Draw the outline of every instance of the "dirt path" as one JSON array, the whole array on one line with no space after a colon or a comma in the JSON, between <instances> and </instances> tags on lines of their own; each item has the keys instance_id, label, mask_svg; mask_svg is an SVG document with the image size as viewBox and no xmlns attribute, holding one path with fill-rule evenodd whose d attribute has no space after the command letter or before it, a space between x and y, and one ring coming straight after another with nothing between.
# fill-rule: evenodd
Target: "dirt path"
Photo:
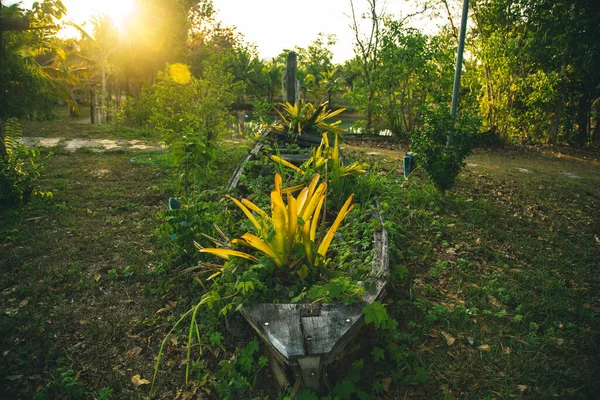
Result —
<instances>
[{"instance_id":1,"label":"dirt path","mask_svg":"<svg viewBox=\"0 0 600 400\"><path fill-rule=\"evenodd\" d=\"M35 148L60 148L72 151L83 148L87 148L92 150L101 151L120 149L127 150L150 150L157 151L165 149L160 143L153 141L131 140L99 139L73 138L72 139L61 137L48 138L46 137L25 137L20 141L26 145Z\"/></svg>"}]
</instances>

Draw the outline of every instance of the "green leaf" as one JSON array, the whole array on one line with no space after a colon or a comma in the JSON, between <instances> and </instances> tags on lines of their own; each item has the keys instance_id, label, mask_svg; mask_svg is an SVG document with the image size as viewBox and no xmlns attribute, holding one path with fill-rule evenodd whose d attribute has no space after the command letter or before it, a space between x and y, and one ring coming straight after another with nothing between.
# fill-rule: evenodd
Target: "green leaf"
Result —
<instances>
[{"instance_id":1,"label":"green leaf","mask_svg":"<svg viewBox=\"0 0 600 400\"><path fill-rule=\"evenodd\" d=\"M327 291L329 292L329 296L333 299L339 298L344 292L346 288L346 283L343 279L339 278L335 278L330 281L326 286Z\"/></svg>"},{"instance_id":2,"label":"green leaf","mask_svg":"<svg viewBox=\"0 0 600 400\"><path fill-rule=\"evenodd\" d=\"M313 392L309 390L305 389L304 389L297 393L297 395L293 398L296 400L319 400L319 397Z\"/></svg>"},{"instance_id":3,"label":"green leaf","mask_svg":"<svg viewBox=\"0 0 600 400\"><path fill-rule=\"evenodd\" d=\"M379 302L374 302L367 305L363 308L363 313L365 316L365 323L368 324L373 323L375 327L379 329L381 327L391 320L385 308L385 305Z\"/></svg>"},{"instance_id":4,"label":"green leaf","mask_svg":"<svg viewBox=\"0 0 600 400\"><path fill-rule=\"evenodd\" d=\"M349 400L352 394L356 392L355 384L349 379L345 379L336 385L333 392L342 400Z\"/></svg>"},{"instance_id":5,"label":"green leaf","mask_svg":"<svg viewBox=\"0 0 600 400\"><path fill-rule=\"evenodd\" d=\"M212 346L213 345L217 346L221 344L223 338L224 338L220 332L214 332L210 335L209 340Z\"/></svg>"},{"instance_id":6,"label":"green leaf","mask_svg":"<svg viewBox=\"0 0 600 400\"><path fill-rule=\"evenodd\" d=\"M237 288L240 292L241 291L242 294L245 294L255 289L254 282L242 281L237 283Z\"/></svg>"},{"instance_id":7,"label":"green leaf","mask_svg":"<svg viewBox=\"0 0 600 400\"><path fill-rule=\"evenodd\" d=\"M269 363L269 361L267 357L266 356L263 356L259 357L258 363L260 367L264 367L268 365Z\"/></svg>"},{"instance_id":8,"label":"green leaf","mask_svg":"<svg viewBox=\"0 0 600 400\"><path fill-rule=\"evenodd\" d=\"M375 346L371 352L371 356L372 355L375 362L379 361L380 360L385 359L385 350Z\"/></svg>"}]
</instances>

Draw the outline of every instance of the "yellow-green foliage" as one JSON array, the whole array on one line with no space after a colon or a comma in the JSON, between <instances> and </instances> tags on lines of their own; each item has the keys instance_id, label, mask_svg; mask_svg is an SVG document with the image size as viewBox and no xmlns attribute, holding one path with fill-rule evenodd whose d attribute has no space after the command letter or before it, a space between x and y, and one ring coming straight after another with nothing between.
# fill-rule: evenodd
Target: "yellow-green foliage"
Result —
<instances>
[{"instance_id":1,"label":"yellow-green foliage","mask_svg":"<svg viewBox=\"0 0 600 400\"><path fill-rule=\"evenodd\" d=\"M228 196L243 212L255 228L256 233L246 233L239 238L231 241L231 243L257 250L271 259L279 267L285 267L296 270L301 279L305 279L308 274L308 267L322 263L336 231L342 221L353 208L352 201L353 195L349 196L327 233L317 240L317 231L320 224L319 220L325 203L327 183L318 184L320 176L315 174L308 187L304 187L296 198L290 193L299 187L283 189L281 176L276 173L274 181L274 190L270 193L271 203L271 216L266 212L247 199L238 200ZM258 261L255 256L241 251L222 248L200 248L200 252L209 253L228 260L232 257L239 257L254 261ZM298 257L298 253L294 251L299 243L305 251Z\"/></svg>"}]
</instances>

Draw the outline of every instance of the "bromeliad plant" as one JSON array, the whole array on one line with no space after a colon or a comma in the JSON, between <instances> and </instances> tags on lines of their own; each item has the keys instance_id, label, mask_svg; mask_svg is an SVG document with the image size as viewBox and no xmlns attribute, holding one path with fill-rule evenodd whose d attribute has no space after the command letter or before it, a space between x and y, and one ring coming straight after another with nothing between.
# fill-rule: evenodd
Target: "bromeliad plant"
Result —
<instances>
[{"instance_id":1,"label":"bromeliad plant","mask_svg":"<svg viewBox=\"0 0 600 400\"><path fill-rule=\"evenodd\" d=\"M311 271L316 271L326 265L326 255L335 233L343 220L353 210L352 195L348 197L328 231L317 241L317 232L321 224L320 219L325 210L327 182L318 184L320 176L316 174L307 187L297 186L283 188L281 175L275 174L274 189L270 194L271 204L271 216L247 199L238 200L228 196L243 212L256 230L256 234L247 232L239 238L232 240L231 244L244 246L258 251L270 259L282 271L295 272L303 282ZM209 253L228 260L232 257L240 257L257 263L258 258L251 254L229 248L203 248L197 245L200 252ZM299 190L301 191L296 198L291 194ZM286 195L287 203L283 200Z\"/></svg>"},{"instance_id":2,"label":"bromeliad plant","mask_svg":"<svg viewBox=\"0 0 600 400\"><path fill-rule=\"evenodd\" d=\"M365 172L366 164L356 162L349 165L343 165L340 155L338 134L334 132L334 145L330 147L329 139L326 132L322 134L322 139L320 144L317 148L312 150L310 158L299 167L298 167L278 156L272 154L271 159L275 162L293 169L303 176L307 170L311 169L320 170L326 167L331 173L333 177L342 177L352 175L358 175Z\"/></svg>"},{"instance_id":3,"label":"bromeliad plant","mask_svg":"<svg viewBox=\"0 0 600 400\"><path fill-rule=\"evenodd\" d=\"M282 119L282 123L277 123L269 126L277 131L286 132L299 135L311 133L315 133L315 131L338 132L344 132L343 128L339 127L341 120L333 122L326 121L340 114L347 109L343 108L333 111L327 109L328 102L320 104L317 108L313 103L300 101L294 104L288 102L280 103L283 109L283 113L277 109L274 109Z\"/></svg>"}]
</instances>

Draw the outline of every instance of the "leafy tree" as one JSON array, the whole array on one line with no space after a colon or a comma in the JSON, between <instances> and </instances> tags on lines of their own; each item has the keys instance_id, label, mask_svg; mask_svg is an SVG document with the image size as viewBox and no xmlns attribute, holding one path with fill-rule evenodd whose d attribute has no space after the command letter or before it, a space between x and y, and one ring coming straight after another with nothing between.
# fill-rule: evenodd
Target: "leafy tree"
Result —
<instances>
[{"instance_id":1,"label":"leafy tree","mask_svg":"<svg viewBox=\"0 0 600 400\"><path fill-rule=\"evenodd\" d=\"M60 0L46 0L34 3L31 10L22 9L18 3L8 7L2 7L2 16L8 18L28 18L31 27L36 29L25 31L6 31L2 33L3 37L2 44L4 48L0 52L0 93L0 118L15 117L22 117L32 118L36 113L38 117L46 118L51 117L54 103L57 97L69 99L69 94L60 83L47 73L42 64L51 59L53 54L60 50L56 40L55 35L58 30L57 23L66 11L64 6Z\"/></svg>"},{"instance_id":2,"label":"leafy tree","mask_svg":"<svg viewBox=\"0 0 600 400\"><path fill-rule=\"evenodd\" d=\"M452 87L453 53L448 51L448 47L442 37L428 37L414 29L404 27L397 21L387 21L382 34L380 57L381 65L374 77L374 84L377 89L375 96L377 105L375 109L378 120L382 120L383 126L391 130L397 136L407 135L423 122L419 111L424 105L447 100Z\"/></svg>"},{"instance_id":3,"label":"leafy tree","mask_svg":"<svg viewBox=\"0 0 600 400\"><path fill-rule=\"evenodd\" d=\"M354 0L350 0L352 21L351 26L354 35L355 43L356 64L360 67L362 84L354 86L352 94L354 102L359 105L359 110L365 114L366 124L365 129L369 132L373 131L374 117L376 104L375 99L376 89L373 83L374 76L379 66L379 57L381 34L384 14L380 3L376 0L367 0L369 10L367 14L361 16L357 15L355 8ZM368 20L371 24L368 35L363 35L360 28L360 19Z\"/></svg>"},{"instance_id":4,"label":"leafy tree","mask_svg":"<svg viewBox=\"0 0 600 400\"><path fill-rule=\"evenodd\" d=\"M586 0L567 1L533 0L526 1L504 0L477 0L472 3L472 13L474 20L473 55L480 63L477 67L481 85L481 110L484 123L489 127L497 126L499 131L506 136L533 136L555 144L560 138L571 143L585 144L589 140L591 128L589 122L593 103L600 95L600 29L597 22L600 15L600 10L594 2Z\"/></svg>"},{"instance_id":5,"label":"leafy tree","mask_svg":"<svg viewBox=\"0 0 600 400\"><path fill-rule=\"evenodd\" d=\"M83 59L87 64L87 77L88 83L94 90L94 98L91 103L93 114L92 123L103 124L107 123L107 98L110 99L108 91L109 80L111 76L117 72L117 67L113 61L118 51L123 49L120 36L112 22L108 16L99 15L92 20L93 27L93 31L91 35L87 33L84 29L76 25L73 25L81 32L82 38L79 43L80 49L80 59ZM95 86L100 84L100 90L96 90ZM100 102L97 104L98 97Z\"/></svg>"},{"instance_id":6,"label":"leafy tree","mask_svg":"<svg viewBox=\"0 0 600 400\"><path fill-rule=\"evenodd\" d=\"M320 33L317 38L306 48L295 47L295 51L298 57L298 65L299 73L305 92L312 97L315 102L320 103L326 100L330 100L336 85L335 80L335 68L332 61L333 55L331 48L337 41L335 35L327 35Z\"/></svg>"}]
</instances>

